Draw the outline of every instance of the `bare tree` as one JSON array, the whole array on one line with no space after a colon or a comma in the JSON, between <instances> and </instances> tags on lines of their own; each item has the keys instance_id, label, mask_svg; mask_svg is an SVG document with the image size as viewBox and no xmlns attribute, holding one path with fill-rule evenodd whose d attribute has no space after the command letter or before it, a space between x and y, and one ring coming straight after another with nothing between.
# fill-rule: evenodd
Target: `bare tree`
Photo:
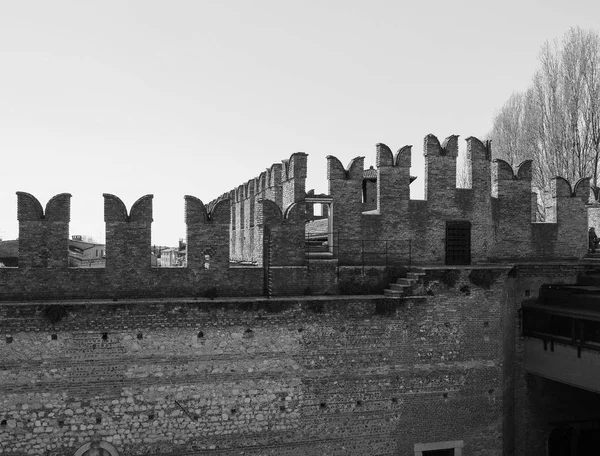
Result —
<instances>
[{"instance_id":1,"label":"bare tree","mask_svg":"<svg viewBox=\"0 0 600 456\"><path fill-rule=\"evenodd\" d=\"M539 195L540 220L545 220L546 208L550 206L549 193L551 179L559 174L573 182L583 177L593 177L593 184L597 186L600 155L600 38L598 32L572 28L565 35L562 41L546 42L542 47L539 58L541 66L534 75L531 87L524 93L514 93L495 116L490 136L494 142L494 155L516 166L524 159L532 158L534 162L532 187Z\"/></svg>"}]
</instances>

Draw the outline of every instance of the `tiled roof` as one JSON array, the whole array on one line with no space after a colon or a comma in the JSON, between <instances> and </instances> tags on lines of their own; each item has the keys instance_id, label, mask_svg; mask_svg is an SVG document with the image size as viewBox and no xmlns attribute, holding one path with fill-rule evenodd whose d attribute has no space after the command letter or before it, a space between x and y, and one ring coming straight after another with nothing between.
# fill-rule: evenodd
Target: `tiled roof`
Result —
<instances>
[{"instance_id":1,"label":"tiled roof","mask_svg":"<svg viewBox=\"0 0 600 456\"><path fill-rule=\"evenodd\" d=\"M377 169L375 169L372 165L369 169L365 169L363 174L363 178L365 179L376 180L377 178ZM411 183L418 178L415 176L410 176L410 183Z\"/></svg>"},{"instance_id":2,"label":"tiled roof","mask_svg":"<svg viewBox=\"0 0 600 456\"><path fill-rule=\"evenodd\" d=\"M377 170L373 168L373 166L372 165L369 169L365 169L363 174L363 178L366 179L377 179Z\"/></svg>"}]
</instances>

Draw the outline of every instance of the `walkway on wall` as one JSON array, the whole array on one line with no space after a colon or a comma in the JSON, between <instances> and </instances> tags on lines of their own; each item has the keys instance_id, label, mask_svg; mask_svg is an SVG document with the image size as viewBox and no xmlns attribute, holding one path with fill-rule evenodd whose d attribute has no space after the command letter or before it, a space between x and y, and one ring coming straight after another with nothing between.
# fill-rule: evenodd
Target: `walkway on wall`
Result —
<instances>
[{"instance_id":1,"label":"walkway on wall","mask_svg":"<svg viewBox=\"0 0 600 456\"><path fill-rule=\"evenodd\" d=\"M581 279L582 284L574 285L544 285L540 291L540 296L537 301L525 302L523 306L523 326L525 370L530 373L581 388L600 393L600 314L600 284L593 283L600 280L600 273L591 273Z\"/></svg>"}]
</instances>

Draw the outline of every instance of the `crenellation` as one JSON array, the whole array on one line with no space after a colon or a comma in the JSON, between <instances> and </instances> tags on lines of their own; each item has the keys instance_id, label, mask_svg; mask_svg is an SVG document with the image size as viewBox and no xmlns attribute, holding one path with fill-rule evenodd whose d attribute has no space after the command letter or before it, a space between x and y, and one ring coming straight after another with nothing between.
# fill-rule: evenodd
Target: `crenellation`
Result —
<instances>
[{"instance_id":1,"label":"crenellation","mask_svg":"<svg viewBox=\"0 0 600 456\"><path fill-rule=\"evenodd\" d=\"M380 143L376 143L376 164L377 168L384 166L394 166L394 158L391 150L386 144Z\"/></svg>"},{"instance_id":2,"label":"crenellation","mask_svg":"<svg viewBox=\"0 0 600 456\"><path fill-rule=\"evenodd\" d=\"M467 137L467 153L473 176L473 188L455 188L458 136L449 136L441 145L434 135L425 137L427 200L410 200L411 145L392 153L385 144L376 144L376 168L364 169L364 157L357 157L345 168L335 156L327 156L328 196L305 190L307 154L297 153L205 205L200 198L185 195L187 268L151 268L149 262L153 196L145 194L128 209L119 197L104 193L107 265L104 269L66 268L71 194L56 195L44 207L30 194L17 192L20 267L0 267L0 322L4 339L0 345L0 453L5 456L88 454L92 443L102 439L102 448L114 455L169 454L328 454L335 455L412 454L429 442L453 442L467 454L511 454L516 456L546 454L550 424L585 418L584 426L592 423L600 402L593 393L524 373L520 310L523 300L536 296L542 284L559 281L571 283L594 268L579 260L587 250L588 212L599 205L586 177L573 185L559 176L552 185L556 216L552 223L532 223L536 200L532 188L532 161L523 161L516 170L503 160L491 160L490 143ZM366 176L377 184L377 207L365 210L362 200ZM380 295L388 285L410 288L412 296ZM306 233L314 231L319 254L311 257ZM448 246L469 252L452 264ZM327 208L319 218L311 213L314 203Z\"/></svg>"},{"instance_id":3,"label":"crenellation","mask_svg":"<svg viewBox=\"0 0 600 456\"><path fill-rule=\"evenodd\" d=\"M471 187L475 190L476 195L487 198L491 192L491 142L487 140L485 144L475 137L466 137L467 147L467 159L468 165L471 170Z\"/></svg>"},{"instance_id":4,"label":"crenellation","mask_svg":"<svg viewBox=\"0 0 600 456\"><path fill-rule=\"evenodd\" d=\"M424 144L425 170L425 187L424 194L430 205L446 205L445 200L451 192L452 194L456 186L456 160L458 153L458 136L454 135L447 137L442 146L434 135L430 134L425 137Z\"/></svg>"},{"instance_id":5,"label":"crenellation","mask_svg":"<svg viewBox=\"0 0 600 456\"><path fill-rule=\"evenodd\" d=\"M412 145L405 145L399 149L396 153L394 157L394 162L395 166L410 168L412 165Z\"/></svg>"},{"instance_id":6,"label":"crenellation","mask_svg":"<svg viewBox=\"0 0 600 456\"><path fill-rule=\"evenodd\" d=\"M449 226L458 223L467 228L469 256L460 261L474 264L530 258L579 258L586 252L587 212L593 214L594 206L585 206L592 191L586 178L573 186L561 177L554 180L555 218L549 223L532 223L535 207L535 194L531 192L532 161L525 161L515 170L501 159L490 162L491 144L470 136L466 139L468 160L472 164L473 189L456 188L455 177L458 135L448 136L441 145L433 134L424 139L428 194L425 200L410 200L411 146L404 146L394 154L386 144L376 144L376 168L364 169L364 157L355 157L345 168L336 156L327 156L328 195L317 195L305 189L307 153L296 153L207 204L189 195L185 197L188 253L187 271L152 271L150 265L150 247L152 216L152 195L146 195L134 203L129 211L116 195L104 194L104 214L106 226L106 271L90 272L93 277L82 288L74 278L83 271L74 271L55 287L48 284L38 286L18 270L0 273L11 278L11 284L0 290L0 297L52 295L60 290L73 296L87 296L107 280L118 279L106 292L116 295L154 294L160 286L172 291L189 273L193 279L180 290L206 289L210 279L222 289L234 277L241 277L232 293L245 293L249 290L265 290L266 284L247 282L248 277L265 276L271 264L281 269L271 273L269 293L292 294L303 290L311 280L310 269L328 276L339 265L352 266L364 264L366 251L370 256L366 260L398 264L443 264L447 262L446 247ZM21 244L19 266L24 271L30 268L62 268L68 265L67 245L70 203L70 194L59 194L47 203L45 213L40 203L31 195L19 191L17 197ZM319 224L323 240L317 241L319 263L308 261L305 224L310 219ZM367 208L364 201L366 178L377 191L377 204ZM312 204L323 204L323 214L314 216ZM289 287L288 273L301 282L293 288ZM319 282L320 290L330 289L332 285ZM304 203L306 197L323 201ZM33 284L23 289L21 279ZM244 267L256 268L254 272L244 271Z\"/></svg>"},{"instance_id":7,"label":"crenellation","mask_svg":"<svg viewBox=\"0 0 600 456\"><path fill-rule=\"evenodd\" d=\"M125 205L120 198L111 194L104 194L104 208L106 231L106 268L111 274L129 268L141 272L148 272L151 267L151 260L150 256L151 248L152 203L153 195L145 195L138 199L132 206L128 215Z\"/></svg>"},{"instance_id":8,"label":"crenellation","mask_svg":"<svg viewBox=\"0 0 600 456\"><path fill-rule=\"evenodd\" d=\"M458 135L451 135L445 139L441 146L440 154L446 156L450 157L457 158L458 154Z\"/></svg>"},{"instance_id":9,"label":"crenellation","mask_svg":"<svg viewBox=\"0 0 600 456\"><path fill-rule=\"evenodd\" d=\"M531 255L532 249L531 165L531 161L526 161L520 164L516 174L511 165L503 160L494 158L493 165L493 186L496 190L495 198L498 205L497 215L493 217L496 241L495 246L491 254L492 258L524 258Z\"/></svg>"},{"instance_id":10,"label":"crenellation","mask_svg":"<svg viewBox=\"0 0 600 456\"><path fill-rule=\"evenodd\" d=\"M47 201L45 213L40 203L33 195L23 192L17 192L17 210L19 225L19 256L18 263L20 268L68 268L68 244L70 213L70 202L71 194L65 193L59 194Z\"/></svg>"}]
</instances>

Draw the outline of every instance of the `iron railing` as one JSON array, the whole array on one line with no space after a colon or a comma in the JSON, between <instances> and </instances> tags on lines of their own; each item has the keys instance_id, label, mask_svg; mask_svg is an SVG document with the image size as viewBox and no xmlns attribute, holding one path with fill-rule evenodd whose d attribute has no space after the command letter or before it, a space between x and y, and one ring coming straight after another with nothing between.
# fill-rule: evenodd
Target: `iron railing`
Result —
<instances>
[{"instance_id":1,"label":"iron railing","mask_svg":"<svg viewBox=\"0 0 600 456\"><path fill-rule=\"evenodd\" d=\"M338 260L338 266L361 266L364 272L365 267L374 266L396 266L400 265L411 267L412 263L412 243L410 239L373 239L363 238L341 237L338 231L329 233L306 234L305 238L306 260L309 269L311 260L318 259L334 258Z\"/></svg>"}]
</instances>

